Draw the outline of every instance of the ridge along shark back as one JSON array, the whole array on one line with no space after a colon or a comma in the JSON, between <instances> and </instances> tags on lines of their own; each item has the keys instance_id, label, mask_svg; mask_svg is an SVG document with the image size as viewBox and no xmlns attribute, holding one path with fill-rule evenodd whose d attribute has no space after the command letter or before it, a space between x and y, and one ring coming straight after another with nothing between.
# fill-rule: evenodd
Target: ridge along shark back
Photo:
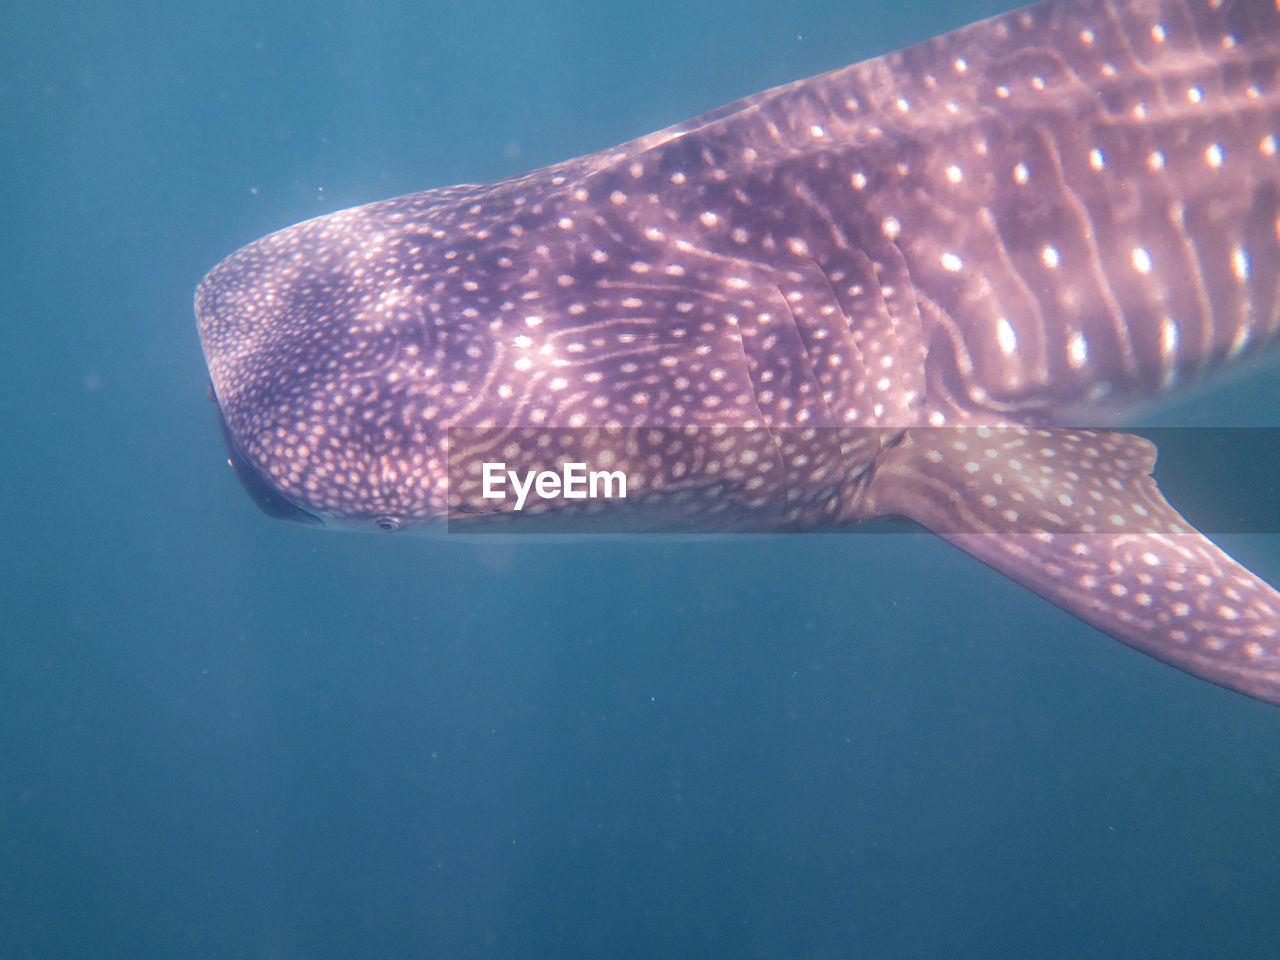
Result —
<instances>
[{"instance_id":1,"label":"ridge along shark back","mask_svg":"<svg viewBox=\"0 0 1280 960\"><path fill-rule=\"evenodd\" d=\"M234 253L203 278L195 297L199 330L233 467L270 515L346 530L452 529L765 530L825 529L890 515L911 519L1113 637L1196 675L1261 699L1280 703L1280 594L1193 529L1165 500L1150 476L1156 449L1145 439L1105 429L1126 414L1268 350L1280 324L1280 14L1276 0L1049 0L857 65L768 91L624 145L495 183L436 189L323 216L267 236ZM626 477L626 497L575 498L566 480L532 505L492 496L490 465L518 480L574 462Z\"/></svg>"}]
</instances>

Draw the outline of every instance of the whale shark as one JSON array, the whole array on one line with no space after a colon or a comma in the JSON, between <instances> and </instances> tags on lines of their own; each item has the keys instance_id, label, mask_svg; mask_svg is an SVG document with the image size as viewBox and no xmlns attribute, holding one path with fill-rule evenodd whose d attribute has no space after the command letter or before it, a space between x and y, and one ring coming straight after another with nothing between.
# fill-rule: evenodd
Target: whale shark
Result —
<instances>
[{"instance_id":1,"label":"whale shark","mask_svg":"<svg viewBox=\"0 0 1280 960\"><path fill-rule=\"evenodd\" d=\"M878 518L903 518L931 531L1107 634L1191 674L1262 700L1280 704L1280 593L1221 550L1168 503L1153 478L1155 445L1118 427L1141 410L1267 354L1280 326L1280 0L1046 0L859 64L769 90L622 145L496 182L439 188L317 217L250 243L217 265L199 284L194 308L230 464L267 514L327 528L366 530L788 531L841 528Z\"/></svg>"}]
</instances>

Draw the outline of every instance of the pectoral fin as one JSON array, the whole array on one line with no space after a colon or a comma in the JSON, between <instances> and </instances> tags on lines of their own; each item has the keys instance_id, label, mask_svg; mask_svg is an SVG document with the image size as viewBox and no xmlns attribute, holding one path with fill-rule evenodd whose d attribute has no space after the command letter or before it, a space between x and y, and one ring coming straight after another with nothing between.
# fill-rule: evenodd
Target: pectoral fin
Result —
<instances>
[{"instance_id":1,"label":"pectoral fin","mask_svg":"<svg viewBox=\"0 0 1280 960\"><path fill-rule=\"evenodd\" d=\"M1020 428L912 429L878 466L863 503L867 516L899 515L913 520L1093 626L1142 651L1204 679L1269 702L1280 703L1280 593L1222 551L1166 502L1151 475L1157 451L1149 441L1120 432Z\"/></svg>"}]
</instances>

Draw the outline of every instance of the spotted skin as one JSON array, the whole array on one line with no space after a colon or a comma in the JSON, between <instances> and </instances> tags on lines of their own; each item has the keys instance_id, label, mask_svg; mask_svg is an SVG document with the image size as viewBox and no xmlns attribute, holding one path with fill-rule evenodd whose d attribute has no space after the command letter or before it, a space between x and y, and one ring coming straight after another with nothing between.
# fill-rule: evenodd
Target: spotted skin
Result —
<instances>
[{"instance_id":1,"label":"spotted skin","mask_svg":"<svg viewBox=\"0 0 1280 960\"><path fill-rule=\"evenodd\" d=\"M1144 439L1100 429L1147 403L1274 346L1280 311L1280 0L1049 0L852 67L775 89L618 147L496 183L433 190L324 216L265 237L230 256L203 280L195 297L199 330L234 466L256 500L274 515L336 527L389 530L440 525L533 529L550 520L580 529L814 530L892 514L914 520L1109 634L1195 674L1267 701L1280 702L1280 594L1220 551L1169 507L1150 476L1156 449ZM627 472L627 500L594 504L552 497L517 516L510 503L482 497L482 462L500 460L519 470L551 468L568 458Z\"/></svg>"}]
</instances>

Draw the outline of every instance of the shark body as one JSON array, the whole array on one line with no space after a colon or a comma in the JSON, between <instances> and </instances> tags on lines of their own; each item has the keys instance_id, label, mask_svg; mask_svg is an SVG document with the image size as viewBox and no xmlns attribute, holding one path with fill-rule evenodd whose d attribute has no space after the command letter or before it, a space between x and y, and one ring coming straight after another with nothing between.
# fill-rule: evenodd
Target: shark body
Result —
<instances>
[{"instance_id":1,"label":"shark body","mask_svg":"<svg viewBox=\"0 0 1280 960\"><path fill-rule=\"evenodd\" d=\"M1049 0L852 67L768 91L625 145L496 183L432 190L321 217L268 236L236 252L204 278L195 297L199 329L233 465L261 506L273 515L336 527L391 530L457 523L534 528L540 515L589 529L603 519L624 529L814 529L897 515L919 523L1114 637L1205 679L1280 703L1280 595L1193 529L1165 500L1150 477L1156 450L1145 439L1103 429L1139 407L1272 347L1280 327L1280 13L1276 0ZM553 495L523 514L483 494L484 464L499 461L519 474L570 459L626 474L627 499L603 506Z\"/></svg>"}]
</instances>

